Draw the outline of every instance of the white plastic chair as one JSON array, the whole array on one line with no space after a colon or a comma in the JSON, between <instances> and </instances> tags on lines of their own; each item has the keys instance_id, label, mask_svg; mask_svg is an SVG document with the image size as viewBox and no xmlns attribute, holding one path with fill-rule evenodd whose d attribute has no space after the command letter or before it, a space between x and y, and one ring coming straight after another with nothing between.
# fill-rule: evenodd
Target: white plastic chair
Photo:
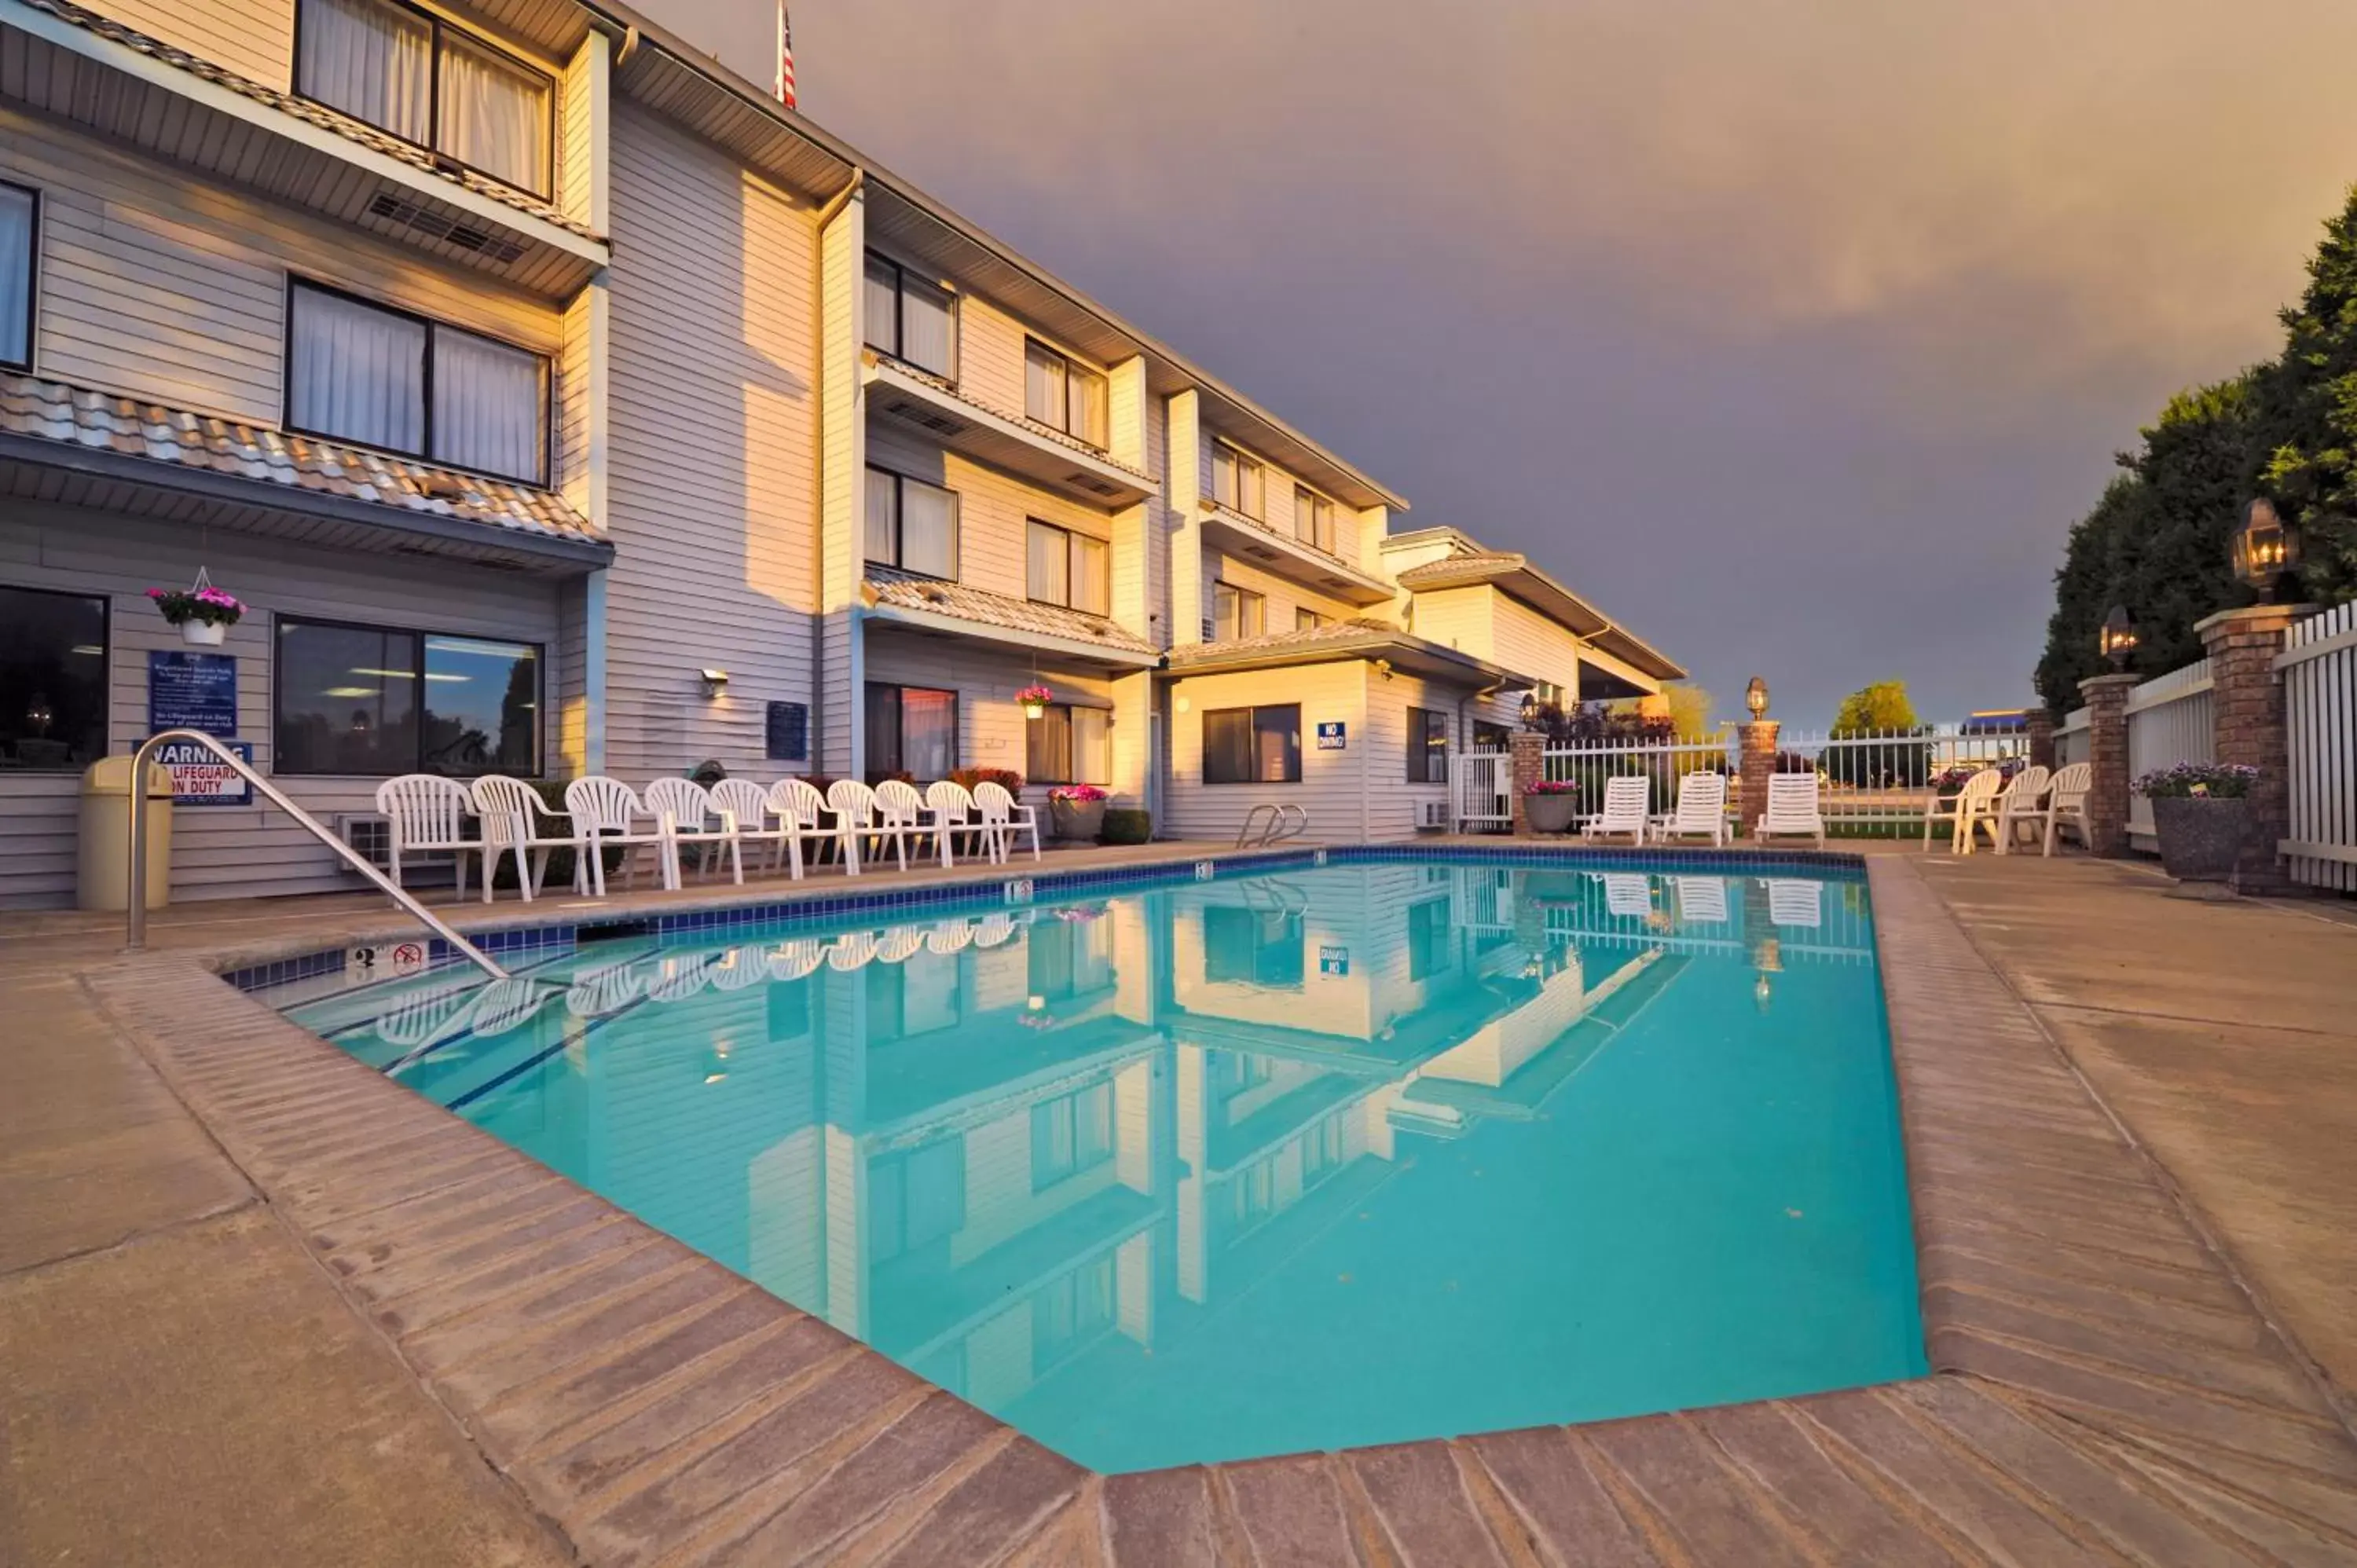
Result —
<instances>
[{"instance_id":1,"label":"white plastic chair","mask_svg":"<svg viewBox=\"0 0 2357 1568\"><path fill-rule=\"evenodd\" d=\"M1763 841L1777 837L1807 837L1820 849L1824 849L1826 833L1819 805L1820 781L1814 771L1803 773L1781 773L1769 776L1766 808L1755 827L1755 840Z\"/></svg>"},{"instance_id":2,"label":"white plastic chair","mask_svg":"<svg viewBox=\"0 0 2357 1568\"><path fill-rule=\"evenodd\" d=\"M924 950L927 933L926 928L916 925L899 925L888 929L878 937L877 953L880 961L891 963L903 963Z\"/></svg>"},{"instance_id":3,"label":"white plastic chair","mask_svg":"<svg viewBox=\"0 0 2357 1568\"><path fill-rule=\"evenodd\" d=\"M1632 846L1641 845L1648 832L1651 793L1651 779L1643 775L1628 775L1607 779L1602 811L1582 826L1582 838L1592 842L1626 834Z\"/></svg>"},{"instance_id":4,"label":"white plastic chair","mask_svg":"<svg viewBox=\"0 0 2357 1568\"><path fill-rule=\"evenodd\" d=\"M973 945L984 950L995 949L1004 945L1014 937L1017 925L1012 916L1002 911L985 915L976 924Z\"/></svg>"},{"instance_id":5,"label":"white plastic chair","mask_svg":"<svg viewBox=\"0 0 2357 1568\"><path fill-rule=\"evenodd\" d=\"M670 837L662 829L660 818L625 782L594 775L569 782L564 797L579 846L576 860L576 890L606 897L603 849L620 846L626 888L634 883L636 849L651 845L656 849L661 880L667 889L679 886L678 867Z\"/></svg>"},{"instance_id":6,"label":"white plastic chair","mask_svg":"<svg viewBox=\"0 0 2357 1568\"><path fill-rule=\"evenodd\" d=\"M877 958L877 940L874 932L859 931L841 934L834 939L828 948L826 961L829 968L839 972L855 972Z\"/></svg>"},{"instance_id":7,"label":"white plastic chair","mask_svg":"<svg viewBox=\"0 0 2357 1568\"><path fill-rule=\"evenodd\" d=\"M531 902L541 887L550 850L559 847L578 847L576 833L545 834L537 831L540 822L561 815L549 810L531 786L512 778L490 775L475 779L470 787L470 799L480 823L483 842L482 902L493 902L496 870L501 855L513 852L522 899Z\"/></svg>"},{"instance_id":8,"label":"white plastic chair","mask_svg":"<svg viewBox=\"0 0 2357 1568\"><path fill-rule=\"evenodd\" d=\"M576 1016L585 1018L605 1017L640 998L647 977L642 966L635 960L617 963L576 976L566 993L566 1009Z\"/></svg>"},{"instance_id":9,"label":"white plastic chair","mask_svg":"<svg viewBox=\"0 0 2357 1568\"><path fill-rule=\"evenodd\" d=\"M716 804L735 822L738 841L757 846L766 843L770 847L770 869L775 871L782 860L793 880L802 879L803 870L797 832L791 820L772 803L770 792L751 780L733 778L721 780L710 789ZM774 816L780 819L774 826L770 820Z\"/></svg>"},{"instance_id":10,"label":"white plastic chair","mask_svg":"<svg viewBox=\"0 0 2357 1568\"><path fill-rule=\"evenodd\" d=\"M797 857L801 856L801 840L813 840L814 851L832 842L847 875L857 875L860 868L856 836L839 816L833 817L826 798L807 779L788 776L770 787L767 799L770 810L777 813L791 833Z\"/></svg>"},{"instance_id":11,"label":"white plastic chair","mask_svg":"<svg viewBox=\"0 0 2357 1568\"><path fill-rule=\"evenodd\" d=\"M2086 800L2092 787L2092 765L2083 761L2065 766L2052 775L2044 806L2032 818L2043 822L2042 854L2050 857L2054 853L2060 831L2066 827L2075 833L2083 848L2089 843Z\"/></svg>"},{"instance_id":12,"label":"white plastic chair","mask_svg":"<svg viewBox=\"0 0 2357 1568\"><path fill-rule=\"evenodd\" d=\"M810 975L826 961L827 945L819 940L804 938L784 942L770 955L769 966L771 978L780 981L801 980Z\"/></svg>"},{"instance_id":13,"label":"white plastic chair","mask_svg":"<svg viewBox=\"0 0 2357 1568\"><path fill-rule=\"evenodd\" d=\"M1674 878L1680 920L1684 924L1725 924L1729 918L1725 879L1720 877L1679 875Z\"/></svg>"},{"instance_id":14,"label":"white plastic chair","mask_svg":"<svg viewBox=\"0 0 2357 1568\"><path fill-rule=\"evenodd\" d=\"M879 831L890 833L904 841L920 841L931 832L940 840L937 854L944 868L952 864L946 837L927 827L924 820L927 810L925 797L906 780L888 779L876 787Z\"/></svg>"},{"instance_id":15,"label":"white plastic chair","mask_svg":"<svg viewBox=\"0 0 2357 1568\"><path fill-rule=\"evenodd\" d=\"M1605 888L1608 911L1615 917L1649 919L1653 912L1651 878L1644 875L1633 873L1590 873Z\"/></svg>"},{"instance_id":16,"label":"white plastic chair","mask_svg":"<svg viewBox=\"0 0 2357 1568\"><path fill-rule=\"evenodd\" d=\"M724 950L713 960L707 970L711 986L717 992L732 992L767 982L770 974L767 954L758 946L742 945Z\"/></svg>"},{"instance_id":17,"label":"white plastic chair","mask_svg":"<svg viewBox=\"0 0 2357 1568\"><path fill-rule=\"evenodd\" d=\"M529 978L512 976L484 987L469 1017L469 1028L475 1038L487 1039L510 1032L530 1020L554 993L554 990Z\"/></svg>"},{"instance_id":18,"label":"white plastic chair","mask_svg":"<svg viewBox=\"0 0 2357 1568\"><path fill-rule=\"evenodd\" d=\"M673 777L653 780L642 795L647 807L655 812L672 839L671 854L674 866L679 865L680 845L727 848L735 884L743 885L742 857L736 818L715 802L708 789L688 779ZM699 866L708 876L709 865ZM709 825L716 816L719 826Z\"/></svg>"},{"instance_id":19,"label":"white plastic chair","mask_svg":"<svg viewBox=\"0 0 2357 1568\"><path fill-rule=\"evenodd\" d=\"M829 787L826 796L827 808L834 813L840 829L860 843L891 839L900 870L907 870L907 832L879 822L877 798L874 789L861 780L841 779Z\"/></svg>"},{"instance_id":20,"label":"white plastic chair","mask_svg":"<svg viewBox=\"0 0 2357 1568\"><path fill-rule=\"evenodd\" d=\"M1656 842L1664 843L1698 836L1706 836L1714 846L1723 846L1726 835L1726 778L1717 772L1695 771L1681 777L1675 811L1655 832Z\"/></svg>"},{"instance_id":21,"label":"white plastic chair","mask_svg":"<svg viewBox=\"0 0 2357 1568\"><path fill-rule=\"evenodd\" d=\"M666 954L659 959L646 986L646 995L659 1004L683 1000L704 990L710 977L709 961L704 954Z\"/></svg>"},{"instance_id":22,"label":"white plastic chair","mask_svg":"<svg viewBox=\"0 0 2357 1568\"><path fill-rule=\"evenodd\" d=\"M984 858L991 857L991 838L980 821L974 797L963 785L945 779L930 785L925 793L925 803L933 819L933 830L941 838L944 865L952 864L952 841L961 833L971 835Z\"/></svg>"},{"instance_id":23,"label":"white plastic chair","mask_svg":"<svg viewBox=\"0 0 2357 1568\"><path fill-rule=\"evenodd\" d=\"M2001 771L1995 768L1984 768L1967 778L1957 795L1943 802L1935 795L1926 812L1923 848L1930 849L1934 824L1943 819L1951 824L1951 854L1971 854L1973 838L1980 822L1992 820L1993 801L2005 782Z\"/></svg>"},{"instance_id":24,"label":"white plastic chair","mask_svg":"<svg viewBox=\"0 0 2357 1568\"><path fill-rule=\"evenodd\" d=\"M386 780L375 791L375 806L390 823L389 874L396 887L403 886L404 855L424 853L448 853L453 856L457 898L466 897L468 854L482 854L482 842L465 836L465 819L473 814L470 792L463 782L436 775L411 774Z\"/></svg>"},{"instance_id":25,"label":"white plastic chair","mask_svg":"<svg viewBox=\"0 0 2357 1568\"><path fill-rule=\"evenodd\" d=\"M2005 784L1994 801L1996 853L2005 854L2011 848L2017 828L2044 820L2043 805L2050 788L2051 770L2044 766L2031 765L2019 771Z\"/></svg>"},{"instance_id":26,"label":"white plastic chair","mask_svg":"<svg viewBox=\"0 0 2357 1568\"><path fill-rule=\"evenodd\" d=\"M973 791L975 805L995 849L994 859L1001 865L1008 860L1011 843L1017 833L1028 834L1035 861L1041 859L1036 808L1019 803L1005 787L990 779L978 783Z\"/></svg>"},{"instance_id":27,"label":"white plastic chair","mask_svg":"<svg viewBox=\"0 0 2357 1568\"><path fill-rule=\"evenodd\" d=\"M1822 925L1821 900L1823 884L1813 880L1768 879L1766 883L1771 923L1778 926L1813 929Z\"/></svg>"},{"instance_id":28,"label":"white plastic chair","mask_svg":"<svg viewBox=\"0 0 2357 1568\"><path fill-rule=\"evenodd\" d=\"M963 918L942 920L934 925L927 934L926 942L929 950L937 955L946 956L952 955L973 944L976 929L969 920Z\"/></svg>"}]
</instances>

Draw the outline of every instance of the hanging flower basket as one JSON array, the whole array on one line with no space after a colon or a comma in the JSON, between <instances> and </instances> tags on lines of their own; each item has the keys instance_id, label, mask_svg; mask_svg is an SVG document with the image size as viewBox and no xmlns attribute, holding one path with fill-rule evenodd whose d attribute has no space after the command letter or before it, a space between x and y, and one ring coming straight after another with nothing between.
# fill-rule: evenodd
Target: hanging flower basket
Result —
<instances>
[{"instance_id":1,"label":"hanging flower basket","mask_svg":"<svg viewBox=\"0 0 2357 1568\"><path fill-rule=\"evenodd\" d=\"M1021 706L1028 720L1036 721L1043 718L1046 707L1053 698L1053 692L1043 684L1033 684L1021 689L1016 694L1016 699Z\"/></svg>"},{"instance_id":2,"label":"hanging flower basket","mask_svg":"<svg viewBox=\"0 0 2357 1568\"><path fill-rule=\"evenodd\" d=\"M242 618L246 607L234 596L211 585L201 568L194 584L186 589L150 588L146 593L168 624L180 629L184 641L194 646L221 646L228 628Z\"/></svg>"}]
</instances>

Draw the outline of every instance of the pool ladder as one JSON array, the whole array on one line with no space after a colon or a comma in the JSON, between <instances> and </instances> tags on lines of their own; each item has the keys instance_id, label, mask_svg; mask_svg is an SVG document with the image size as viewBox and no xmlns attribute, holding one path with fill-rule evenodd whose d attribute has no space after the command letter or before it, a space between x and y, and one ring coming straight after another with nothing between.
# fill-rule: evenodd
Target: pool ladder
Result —
<instances>
[{"instance_id":1,"label":"pool ladder","mask_svg":"<svg viewBox=\"0 0 2357 1568\"><path fill-rule=\"evenodd\" d=\"M1290 802L1278 803L1264 801L1254 804L1248 812L1235 841L1235 848L1264 847L1301 836L1307 832L1310 822L1305 807Z\"/></svg>"}]
</instances>

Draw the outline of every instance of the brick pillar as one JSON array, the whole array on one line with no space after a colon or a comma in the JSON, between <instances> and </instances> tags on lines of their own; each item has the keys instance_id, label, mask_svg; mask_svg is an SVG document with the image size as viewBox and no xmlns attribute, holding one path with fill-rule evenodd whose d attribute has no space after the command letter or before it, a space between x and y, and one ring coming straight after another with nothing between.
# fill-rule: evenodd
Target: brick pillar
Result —
<instances>
[{"instance_id":1,"label":"brick pillar","mask_svg":"<svg viewBox=\"0 0 2357 1568\"><path fill-rule=\"evenodd\" d=\"M2053 768L2056 765L2055 730L2056 725L2055 716L2050 709L2040 707L2029 710L2027 715L2029 758L2031 765Z\"/></svg>"},{"instance_id":2,"label":"brick pillar","mask_svg":"<svg viewBox=\"0 0 2357 1568\"><path fill-rule=\"evenodd\" d=\"M2251 830L2233 879L2236 889L2244 894L2282 894L2295 889L2280 865L2278 844L2289 833L2287 734L2284 686L2273 660L2283 649L2285 629L2316 607L2264 605L2219 612L2197 623L2212 669L2215 761L2253 766L2260 770L2250 797Z\"/></svg>"},{"instance_id":3,"label":"brick pillar","mask_svg":"<svg viewBox=\"0 0 2357 1568\"><path fill-rule=\"evenodd\" d=\"M2088 758L2092 769L2091 789L2086 800L2088 843L2093 854L2115 858L2126 854L2129 798L2126 700L2142 678L2131 673L2113 673L2083 680L2079 688L2088 710Z\"/></svg>"},{"instance_id":4,"label":"brick pillar","mask_svg":"<svg viewBox=\"0 0 2357 1568\"><path fill-rule=\"evenodd\" d=\"M1749 835L1766 809L1769 779L1775 770L1781 721L1763 719L1738 725L1738 820L1739 832Z\"/></svg>"},{"instance_id":5,"label":"brick pillar","mask_svg":"<svg viewBox=\"0 0 2357 1568\"><path fill-rule=\"evenodd\" d=\"M1528 822L1525 803L1527 787L1544 776L1544 757L1547 737L1543 732L1520 730L1511 735L1509 741L1511 775L1510 792L1512 834L1518 837L1534 836Z\"/></svg>"}]
</instances>

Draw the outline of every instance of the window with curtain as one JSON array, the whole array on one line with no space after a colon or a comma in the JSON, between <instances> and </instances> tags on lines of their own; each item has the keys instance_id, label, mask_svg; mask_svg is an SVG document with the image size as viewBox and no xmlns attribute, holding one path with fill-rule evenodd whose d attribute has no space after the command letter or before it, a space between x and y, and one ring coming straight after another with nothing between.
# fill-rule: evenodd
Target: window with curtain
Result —
<instances>
[{"instance_id":1,"label":"window with curtain","mask_svg":"<svg viewBox=\"0 0 2357 1568\"><path fill-rule=\"evenodd\" d=\"M931 373L953 381L956 373L956 316L954 296L945 289L910 273L883 256L869 252L865 261L865 337L868 346Z\"/></svg>"},{"instance_id":2,"label":"window with curtain","mask_svg":"<svg viewBox=\"0 0 2357 1568\"><path fill-rule=\"evenodd\" d=\"M963 1226L965 1211L963 1134L955 1133L912 1150L877 1155L868 1167L869 1262L878 1265L951 1236Z\"/></svg>"},{"instance_id":3,"label":"window with curtain","mask_svg":"<svg viewBox=\"0 0 2357 1568\"><path fill-rule=\"evenodd\" d=\"M1214 585L1214 625L1215 639L1224 641L1264 635L1265 631L1265 599L1261 594L1217 582Z\"/></svg>"},{"instance_id":4,"label":"window with curtain","mask_svg":"<svg viewBox=\"0 0 2357 1568\"><path fill-rule=\"evenodd\" d=\"M1031 782L1044 784L1111 783L1110 730L1111 715L1107 710L1080 705L1051 703L1044 708L1041 718L1025 723L1027 746L1026 776Z\"/></svg>"},{"instance_id":5,"label":"window with curtain","mask_svg":"<svg viewBox=\"0 0 2357 1568\"><path fill-rule=\"evenodd\" d=\"M1028 596L1037 602L1058 605L1096 615L1107 615L1110 609L1109 548L1106 542L1035 519L1028 521L1027 532Z\"/></svg>"},{"instance_id":6,"label":"window with curtain","mask_svg":"<svg viewBox=\"0 0 2357 1568\"><path fill-rule=\"evenodd\" d=\"M1411 905L1407 912L1409 980L1418 982L1453 968L1455 960L1449 900L1444 897Z\"/></svg>"},{"instance_id":7,"label":"window with curtain","mask_svg":"<svg viewBox=\"0 0 2357 1568\"><path fill-rule=\"evenodd\" d=\"M32 360L38 200L34 191L0 183L0 365L28 370Z\"/></svg>"},{"instance_id":8,"label":"window with curtain","mask_svg":"<svg viewBox=\"0 0 2357 1568\"><path fill-rule=\"evenodd\" d=\"M14 770L69 770L81 768L108 752L108 606L105 596L0 586L0 776Z\"/></svg>"},{"instance_id":9,"label":"window with curtain","mask_svg":"<svg viewBox=\"0 0 2357 1568\"><path fill-rule=\"evenodd\" d=\"M905 772L921 784L940 779L959 765L958 703L956 692L871 682L866 688L866 731L868 782L875 783Z\"/></svg>"},{"instance_id":10,"label":"window with curtain","mask_svg":"<svg viewBox=\"0 0 2357 1568\"><path fill-rule=\"evenodd\" d=\"M1114 1093L1111 1082L1102 1082L1033 1106L1031 1113L1032 1189L1036 1193L1103 1163L1114 1155Z\"/></svg>"},{"instance_id":11,"label":"window with curtain","mask_svg":"<svg viewBox=\"0 0 2357 1568\"><path fill-rule=\"evenodd\" d=\"M1261 463L1223 444L1214 444L1212 456L1213 468L1213 499L1219 504L1259 521L1265 516L1264 471Z\"/></svg>"},{"instance_id":12,"label":"window with curtain","mask_svg":"<svg viewBox=\"0 0 2357 1568\"><path fill-rule=\"evenodd\" d=\"M484 175L543 198L552 194L554 80L548 73L397 0L297 0L296 92L420 146L426 146Z\"/></svg>"},{"instance_id":13,"label":"window with curtain","mask_svg":"<svg viewBox=\"0 0 2357 1568\"><path fill-rule=\"evenodd\" d=\"M1206 783L1295 783L1301 779L1300 705L1279 705L1206 711L1202 720L1203 776Z\"/></svg>"},{"instance_id":14,"label":"window with curtain","mask_svg":"<svg viewBox=\"0 0 2357 1568\"><path fill-rule=\"evenodd\" d=\"M1295 631L1314 631L1330 623L1331 618L1318 611L1297 606L1295 612Z\"/></svg>"},{"instance_id":15,"label":"window with curtain","mask_svg":"<svg viewBox=\"0 0 2357 1568\"><path fill-rule=\"evenodd\" d=\"M866 473L866 555L869 562L944 580L955 580L958 575L958 497L954 491L873 467Z\"/></svg>"},{"instance_id":16,"label":"window with curtain","mask_svg":"<svg viewBox=\"0 0 2357 1568\"><path fill-rule=\"evenodd\" d=\"M1448 782L1448 721L1447 714L1411 706L1408 711L1406 776L1407 782L1432 784Z\"/></svg>"},{"instance_id":17,"label":"window with curtain","mask_svg":"<svg viewBox=\"0 0 2357 1568\"><path fill-rule=\"evenodd\" d=\"M1335 549L1335 503L1304 487L1297 486L1295 492L1295 521L1297 538L1331 554Z\"/></svg>"},{"instance_id":18,"label":"window with curtain","mask_svg":"<svg viewBox=\"0 0 2357 1568\"><path fill-rule=\"evenodd\" d=\"M1026 338L1026 412L1029 418L1103 449L1107 442L1107 382L1103 376L1034 339Z\"/></svg>"},{"instance_id":19,"label":"window with curtain","mask_svg":"<svg viewBox=\"0 0 2357 1568\"><path fill-rule=\"evenodd\" d=\"M547 482L549 362L542 355L298 281L291 285L287 351L286 424L289 429L344 440L537 485Z\"/></svg>"},{"instance_id":20,"label":"window with curtain","mask_svg":"<svg viewBox=\"0 0 2357 1568\"><path fill-rule=\"evenodd\" d=\"M1306 928L1300 914L1227 906L1209 906L1203 909L1203 942L1206 981L1216 983L1237 983L1286 989L1300 989L1305 978Z\"/></svg>"},{"instance_id":21,"label":"window with curtain","mask_svg":"<svg viewBox=\"0 0 2357 1568\"><path fill-rule=\"evenodd\" d=\"M538 645L395 628L280 618L276 624L273 773L382 777L421 771L464 778L496 772L528 776L539 772L542 658Z\"/></svg>"},{"instance_id":22,"label":"window with curtain","mask_svg":"<svg viewBox=\"0 0 2357 1568\"><path fill-rule=\"evenodd\" d=\"M1029 1366L1035 1380L1079 1353L1082 1348L1112 1327L1116 1316L1116 1292L1114 1257L1109 1254L1096 1258L1037 1291L1030 1299L1031 1350Z\"/></svg>"}]
</instances>

